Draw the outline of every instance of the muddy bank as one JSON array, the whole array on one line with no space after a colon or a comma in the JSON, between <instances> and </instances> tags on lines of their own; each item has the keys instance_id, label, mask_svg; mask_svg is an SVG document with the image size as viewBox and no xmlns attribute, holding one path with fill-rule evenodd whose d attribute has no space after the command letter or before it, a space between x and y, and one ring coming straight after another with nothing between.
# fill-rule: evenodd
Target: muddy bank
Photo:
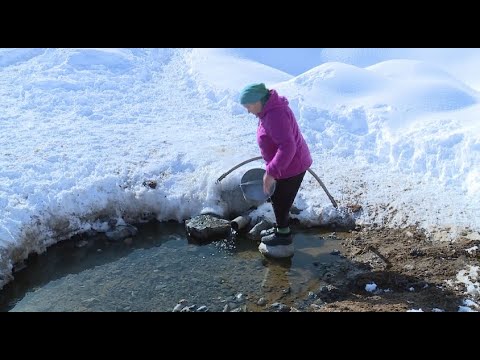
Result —
<instances>
[{"instance_id":1,"label":"muddy bank","mask_svg":"<svg viewBox=\"0 0 480 360\"><path fill-rule=\"evenodd\" d=\"M384 229L355 231L340 235L345 258L343 268L328 279L322 279L333 290L316 292L318 300L310 306L309 311L341 312L378 311L388 312L421 310L426 311L442 311L455 312L465 309L464 299L469 299L479 303L478 278L469 278L477 287L470 285L470 294L467 293L467 285L457 280L457 275L463 270L480 265L480 253L475 249L480 242L475 232L466 232L454 241L431 241L420 231L411 228L403 230ZM479 311L478 307L467 300L471 309Z\"/></svg>"}]
</instances>

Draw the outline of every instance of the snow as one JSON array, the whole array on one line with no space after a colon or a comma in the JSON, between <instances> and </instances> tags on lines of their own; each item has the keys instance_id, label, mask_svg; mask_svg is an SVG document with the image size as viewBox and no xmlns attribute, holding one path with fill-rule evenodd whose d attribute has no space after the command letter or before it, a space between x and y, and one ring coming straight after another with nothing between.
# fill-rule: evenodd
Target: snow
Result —
<instances>
[{"instance_id":1,"label":"snow","mask_svg":"<svg viewBox=\"0 0 480 360\"><path fill-rule=\"evenodd\" d=\"M479 272L478 274L479 266L471 266L469 265L467 269L459 271L456 277L456 283L464 285L466 294L474 298L479 299L480 297L480 293Z\"/></svg>"},{"instance_id":2,"label":"snow","mask_svg":"<svg viewBox=\"0 0 480 360\"><path fill-rule=\"evenodd\" d=\"M261 79L267 86L293 78L293 76L281 71L251 60L243 58L233 57L224 49L212 49L202 48L200 49L193 49L188 56L188 64L190 68L189 74L198 81L215 88L222 90L228 89L237 92L247 84L257 82Z\"/></svg>"},{"instance_id":3,"label":"snow","mask_svg":"<svg viewBox=\"0 0 480 360\"><path fill-rule=\"evenodd\" d=\"M475 311L470 308L471 307L465 306L459 306L458 311L459 312L473 312Z\"/></svg>"},{"instance_id":4,"label":"snow","mask_svg":"<svg viewBox=\"0 0 480 360\"><path fill-rule=\"evenodd\" d=\"M466 252L471 255L473 254L474 255L478 249L478 246L475 246L465 249Z\"/></svg>"},{"instance_id":5,"label":"snow","mask_svg":"<svg viewBox=\"0 0 480 360\"><path fill-rule=\"evenodd\" d=\"M464 305L467 306L472 307L479 308L479 305L473 301L469 299L465 299L467 300L464 300Z\"/></svg>"},{"instance_id":6,"label":"snow","mask_svg":"<svg viewBox=\"0 0 480 360\"><path fill-rule=\"evenodd\" d=\"M342 220L346 205L359 204L363 210L354 218L357 224L394 227L419 226L434 237L443 231L443 238L452 239L464 228L480 231L480 126L477 117L480 112L479 94L474 79L467 83L459 61L453 62L449 52L441 52L436 65L410 53L404 57L379 56L377 61L342 62L334 53L323 52L330 60L318 63L303 74L290 74L222 49L0 49L0 210L0 287L10 280L13 264L75 234L92 230L107 231L109 218L130 223L154 216L159 220L182 221L208 210L224 215L245 210L237 188L242 174L250 168L264 166L261 161L252 162L233 172L217 185L216 179L237 163L259 155L255 137L257 120L238 104L238 91L249 82L263 82L287 96L311 150L314 161L312 168L320 177L339 205L341 210L335 209L315 179L307 174L294 205L302 211L296 217L309 227ZM274 218L270 204L263 204L252 215ZM469 69L474 68L475 53L465 52ZM142 184L147 180L157 181L155 190ZM466 285L478 292L478 282ZM451 73L447 66L454 63Z\"/></svg>"},{"instance_id":7,"label":"snow","mask_svg":"<svg viewBox=\"0 0 480 360\"><path fill-rule=\"evenodd\" d=\"M340 62L360 67L365 67L389 60L403 59L418 60L441 67L458 79L475 89L480 91L480 74L477 70L480 59L480 49L475 48L356 48L255 48L237 48L228 50L232 53L246 57L281 70L293 75L298 75L320 64L327 62Z\"/></svg>"}]
</instances>

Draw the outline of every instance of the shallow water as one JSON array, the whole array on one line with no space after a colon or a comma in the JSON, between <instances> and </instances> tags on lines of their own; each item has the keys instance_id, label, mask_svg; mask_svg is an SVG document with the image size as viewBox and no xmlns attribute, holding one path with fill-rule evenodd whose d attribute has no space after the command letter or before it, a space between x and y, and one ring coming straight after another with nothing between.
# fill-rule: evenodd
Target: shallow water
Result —
<instances>
[{"instance_id":1,"label":"shallow water","mask_svg":"<svg viewBox=\"0 0 480 360\"><path fill-rule=\"evenodd\" d=\"M341 248L340 240L318 230L297 230L294 235L295 255L289 260L267 260L257 251L258 243L239 235L232 239L216 241L202 246L187 240L184 224L155 222L138 226L139 231L129 244L123 241L112 242L101 236L85 239L66 240L51 247L44 254L31 256L27 262L27 267L14 273L15 279L0 291L0 311L136 311L171 311L182 298L186 300L185 306L196 305L192 311L203 305L210 311L223 311L226 307L231 311L266 311L273 302L278 302L302 308L302 300L308 298L309 291L318 291L325 269L340 257L330 254L332 250ZM261 305L256 305L262 297Z\"/></svg>"}]
</instances>

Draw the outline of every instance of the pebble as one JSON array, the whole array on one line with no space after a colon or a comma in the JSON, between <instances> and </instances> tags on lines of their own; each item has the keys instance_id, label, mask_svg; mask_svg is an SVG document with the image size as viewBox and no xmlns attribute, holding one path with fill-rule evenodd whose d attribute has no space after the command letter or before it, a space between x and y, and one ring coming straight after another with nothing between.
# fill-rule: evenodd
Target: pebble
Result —
<instances>
[{"instance_id":1,"label":"pebble","mask_svg":"<svg viewBox=\"0 0 480 360\"><path fill-rule=\"evenodd\" d=\"M257 305L260 306L265 306L267 302L265 298L261 297L257 302Z\"/></svg>"}]
</instances>

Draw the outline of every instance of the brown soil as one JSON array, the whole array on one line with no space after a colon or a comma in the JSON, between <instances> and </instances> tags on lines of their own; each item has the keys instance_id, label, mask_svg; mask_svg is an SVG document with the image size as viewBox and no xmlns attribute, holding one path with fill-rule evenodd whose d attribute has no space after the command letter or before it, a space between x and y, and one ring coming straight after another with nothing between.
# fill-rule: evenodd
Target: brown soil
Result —
<instances>
[{"instance_id":1,"label":"brown soil","mask_svg":"<svg viewBox=\"0 0 480 360\"><path fill-rule=\"evenodd\" d=\"M423 233L414 230L394 231L385 229L365 232L350 232L343 242L346 258L365 270L358 272L355 265L345 276L335 276L332 282L340 291L339 298L320 307L319 311L380 311L389 312L420 308L424 311L431 311L434 307L448 311L457 311L465 298L465 285L448 286L447 281L455 280L458 272L467 268L467 265L479 265L479 253L471 255L465 250L475 245L474 241L462 236L453 242L428 241ZM377 285L377 289L390 289L391 291L366 292L365 285L373 281Z\"/></svg>"},{"instance_id":2,"label":"brown soil","mask_svg":"<svg viewBox=\"0 0 480 360\"><path fill-rule=\"evenodd\" d=\"M470 297L465 294L465 285L455 281L459 271L467 269L468 265L479 266L480 260L480 251L469 253L465 250L479 244L478 233L473 237L466 233L454 241L429 241L423 233L412 229L399 230L381 229L375 230L354 231L337 235L342 241L341 260L319 273L320 289L318 282L312 284L309 297L313 300L303 305L301 311L330 312L403 312L414 309L429 312L436 308L448 312L457 312L465 299ZM288 294L277 301L292 307L291 311L296 311L300 299L289 298ZM365 285L373 282L377 285L377 290L372 292L366 291ZM301 295L305 300L305 294Z\"/></svg>"}]
</instances>

